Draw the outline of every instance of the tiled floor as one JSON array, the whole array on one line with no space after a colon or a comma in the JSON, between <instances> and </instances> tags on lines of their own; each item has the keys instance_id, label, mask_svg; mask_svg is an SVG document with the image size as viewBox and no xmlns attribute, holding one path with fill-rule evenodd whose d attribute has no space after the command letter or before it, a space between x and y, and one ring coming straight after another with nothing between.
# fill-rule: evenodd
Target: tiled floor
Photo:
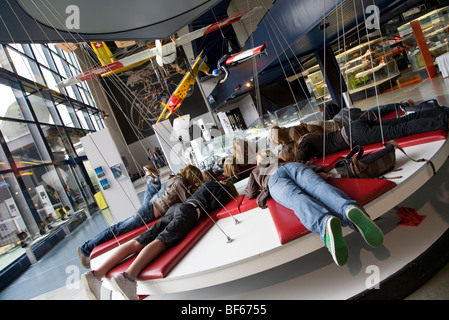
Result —
<instances>
[{"instance_id":1,"label":"tiled floor","mask_svg":"<svg viewBox=\"0 0 449 320\"><path fill-rule=\"evenodd\" d=\"M31 267L0 293L0 300L25 300L32 299L71 300L75 299L80 300L87 299L81 287L80 275L86 271L81 265L76 254L76 250L83 242L97 234L107 226L99 211L60 242L35 265ZM449 79L438 78L434 80L426 80L420 83L411 85L402 89L382 94L378 98L374 97L354 103L354 106L359 106L363 108L368 108L375 105L401 101L411 99L419 101L431 98L437 98L441 104L449 106ZM411 300L420 299L449 299L449 264L421 288L407 298ZM103 292L103 299L109 299L112 295L105 288Z\"/></svg>"}]
</instances>

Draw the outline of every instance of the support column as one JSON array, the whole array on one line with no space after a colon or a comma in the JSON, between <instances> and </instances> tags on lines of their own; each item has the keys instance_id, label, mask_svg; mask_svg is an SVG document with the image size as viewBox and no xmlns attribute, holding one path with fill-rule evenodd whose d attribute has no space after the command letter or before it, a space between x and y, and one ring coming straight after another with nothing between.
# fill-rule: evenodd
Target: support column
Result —
<instances>
[{"instance_id":1,"label":"support column","mask_svg":"<svg viewBox=\"0 0 449 320\"><path fill-rule=\"evenodd\" d=\"M347 87L333 52L330 47L326 47L326 49L315 52L315 56L319 64L321 70L323 74L325 82L327 85L328 90L335 104L341 108L346 106L343 97L343 93L348 91Z\"/></svg>"},{"instance_id":2,"label":"support column","mask_svg":"<svg viewBox=\"0 0 449 320\"><path fill-rule=\"evenodd\" d=\"M421 27L419 21L414 21L410 22L411 27L419 48L421 54L428 74L429 78L434 78L438 76L433 60L431 55L424 35Z\"/></svg>"}]
</instances>

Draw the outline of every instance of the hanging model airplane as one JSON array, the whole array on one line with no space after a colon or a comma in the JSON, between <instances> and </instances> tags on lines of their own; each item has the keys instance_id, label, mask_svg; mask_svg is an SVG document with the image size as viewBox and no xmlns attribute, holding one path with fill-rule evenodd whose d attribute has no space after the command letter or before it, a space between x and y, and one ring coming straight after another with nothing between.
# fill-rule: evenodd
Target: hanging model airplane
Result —
<instances>
[{"instance_id":1,"label":"hanging model airplane","mask_svg":"<svg viewBox=\"0 0 449 320\"><path fill-rule=\"evenodd\" d=\"M114 55L106 44L105 42L91 42L90 44L102 66L108 65L117 61L116 57ZM102 74L102 76L108 76L113 74L117 74L131 69L141 65L150 60L151 59L145 59L138 62L129 65L125 67L116 69L112 71Z\"/></svg>"},{"instance_id":2,"label":"hanging model airplane","mask_svg":"<svg viewBox=\"0 0 449 320\"><path fill-rule=\"evenodd\" d=\"M153 58L156 58L156 62L161 66L172 63L176 58L176 47L181 46L210 33L240 20L248 17L261 7L255 7L248 10L244 11L200 29L177 38L164 44L159 40L155 40L155 47L147 49L119 60L114 60L99 67L87 71L69 78L57 84L59 88L73 85L92 78L119 70L123 71L124 67L128 70Z\"/></svg>"},{"instance_id":3,"label":"hanging model airplane","mask_svg":"<svg viewBox=\"0 0 449 320\"><path fill-rule=\"evenodd\" d=\"M167 110L169 111L165 118L166 120L171 115L176 113L177 109L178 110L187 94L188 89L194 84L199 71L207 73L210 70L205 61L206 59L202 57L203 51L198 56L193 65L190 71L187 72L178 86L168 100L167 104L161 102L164 106L164 108L156 123L158 123L162 118ZM178 115L181 119L183 118Z\"/></svg>"},{"instance_id":4,"label":"hanging model airplane","mask_svg":"<svg viewBox=\"0 0 449 320\"><path fill-rule=\"evenodd\" d=\"M230 55L226 55L221 58L220 59L217 64L217 69L213 70L211 75L218 77L223 71L225 74L224 78L220 80L220 83L224 83L226 81L229 74L228 68L242 63L254 57L266 52L266 47L268 46L268 42L265 42L263 45L240 52Z\"/></svg>"}]
</instances>

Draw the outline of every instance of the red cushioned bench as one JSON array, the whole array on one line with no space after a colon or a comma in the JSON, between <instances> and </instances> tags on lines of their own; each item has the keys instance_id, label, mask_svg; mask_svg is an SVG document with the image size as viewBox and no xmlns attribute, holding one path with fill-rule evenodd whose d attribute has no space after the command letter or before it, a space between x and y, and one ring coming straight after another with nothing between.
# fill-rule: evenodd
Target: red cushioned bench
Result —
<instances>
[{"instance_id":1,"label":"red cushioned bench","mask_svg":"<svg viewBox=\"0 0 449 320\"><path fill-rule=\"evenodd\" d=\"M376 198L395 187L396 183L388 180L376 179L363 179L341 178L328 178L327 182L343 191L354 200L358 201L361 205L365 205ZM276 202L273 198L267 199L267 205L278 233L281 244L284 244L310 233L310 231L303 226L299 219L292 210L285 207Z\"/></svg>"},{"instance_id":2,"label":"red cushioned bench","mask_svg":"<svg viewBox=\"0 0 449 320\"><path fill-rule=\"evenodd\" d=\"M147 280L165 277L184 256L201 238L212 226L213 222L207 217L202 217L198 223L194 228L180 243L166 251L148 266L143 271L139 276L139 280ZM363 205L368 203L394 187L395 183L387 180L369 179L334 179L330 178L328 182L345 191L352 198L358 201ZM282 244L286 243L310 232L304 227L294 213L290 210L276 203L273 199L269 199L267 204L278 232ZM403 147L414 145L427 142L446 139L447 135L447 131L442 130L429 133L421 134L395 140ZM235 199L230 201L226 206L227 210L232 214L236 214L244 212L257 207L256 199L247 199L245 195L241 195ZM117 241L113 239L95 248L91 255L91 259L117 246ZM126 270L136 257L131 257L110 271L107 276L111 277ZM144 226L119 237L118 238L119 242L123 243L136 237L148 229ZM215 219L228 217L229 213L224 209L215 211L211 216ZM364 147L366 153L367 152L378 149L382 147L381 143ZM335 160L345 156L348 151L343 151ZM326 162L332 157L336 155L326 156ZM321 165L319 159L315 159L316 163Z\"/></svg>"},{"instance_id":3,"label":"red cushioned bench","mask_svg":"<svg viewBox=\"0 0 449 320\"><path fill-rule=\"evenodd\" d=\"M135 238L147 230L150 226L154 224L157 220L150 222L147 226L143 226L124 234L117 237L117 239L114 238L95 247L91 253L90 258L91 259L93 259L106 252L116 247L120 244L126 243L126 242Z\"/></svg>"},{"instance_id":4,"label":"red cushioned bench","mask_svg":"<svg viewBox=\"0 0 449 320\"><path fill-rule=\"evenodd\" d=\"M209 217L203 216L185 238L181 242L165 251L155 260L146 267L139 275L138 280L146 280L162 278L166 276L173 268L213 225L213 223ZM108 272L107 277L110 278L127 270L136 257L135 255L134 255L112 269ZM219 210L211 213L211 217L215 220ZM138 233L134 230L125 235L131 234L135 235ZM109 245L109 250L112 249L113 245ZM147 229L144 225L144 229L143 232Z\"/></svg>"}]
</instances>

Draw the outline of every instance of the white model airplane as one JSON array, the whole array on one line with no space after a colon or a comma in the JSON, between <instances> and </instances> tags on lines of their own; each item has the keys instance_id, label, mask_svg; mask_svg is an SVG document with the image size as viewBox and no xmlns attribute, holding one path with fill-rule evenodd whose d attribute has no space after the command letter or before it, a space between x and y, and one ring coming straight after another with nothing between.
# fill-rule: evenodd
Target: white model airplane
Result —
<instances>
[{"instance_id":1,"label":"white model airplane","mask_svg":"<svg viewBox=\"0 0 449 320\"><path fill-rule=\"evenodd\" d=\"M255 7L239 13L200 29L177 38L164 44L159 40L155 40L155 48L150 48L129 56L95 68L69 78L56 84L59 88L74 85L83 81L118 70L129 69L129 67L133 65L135 66L144 61L155 57L157 63L161 66L172 63L176 58L176 47L181 46L221 28L248 17L261 7Z\"/></svg>"}]
</instances>

